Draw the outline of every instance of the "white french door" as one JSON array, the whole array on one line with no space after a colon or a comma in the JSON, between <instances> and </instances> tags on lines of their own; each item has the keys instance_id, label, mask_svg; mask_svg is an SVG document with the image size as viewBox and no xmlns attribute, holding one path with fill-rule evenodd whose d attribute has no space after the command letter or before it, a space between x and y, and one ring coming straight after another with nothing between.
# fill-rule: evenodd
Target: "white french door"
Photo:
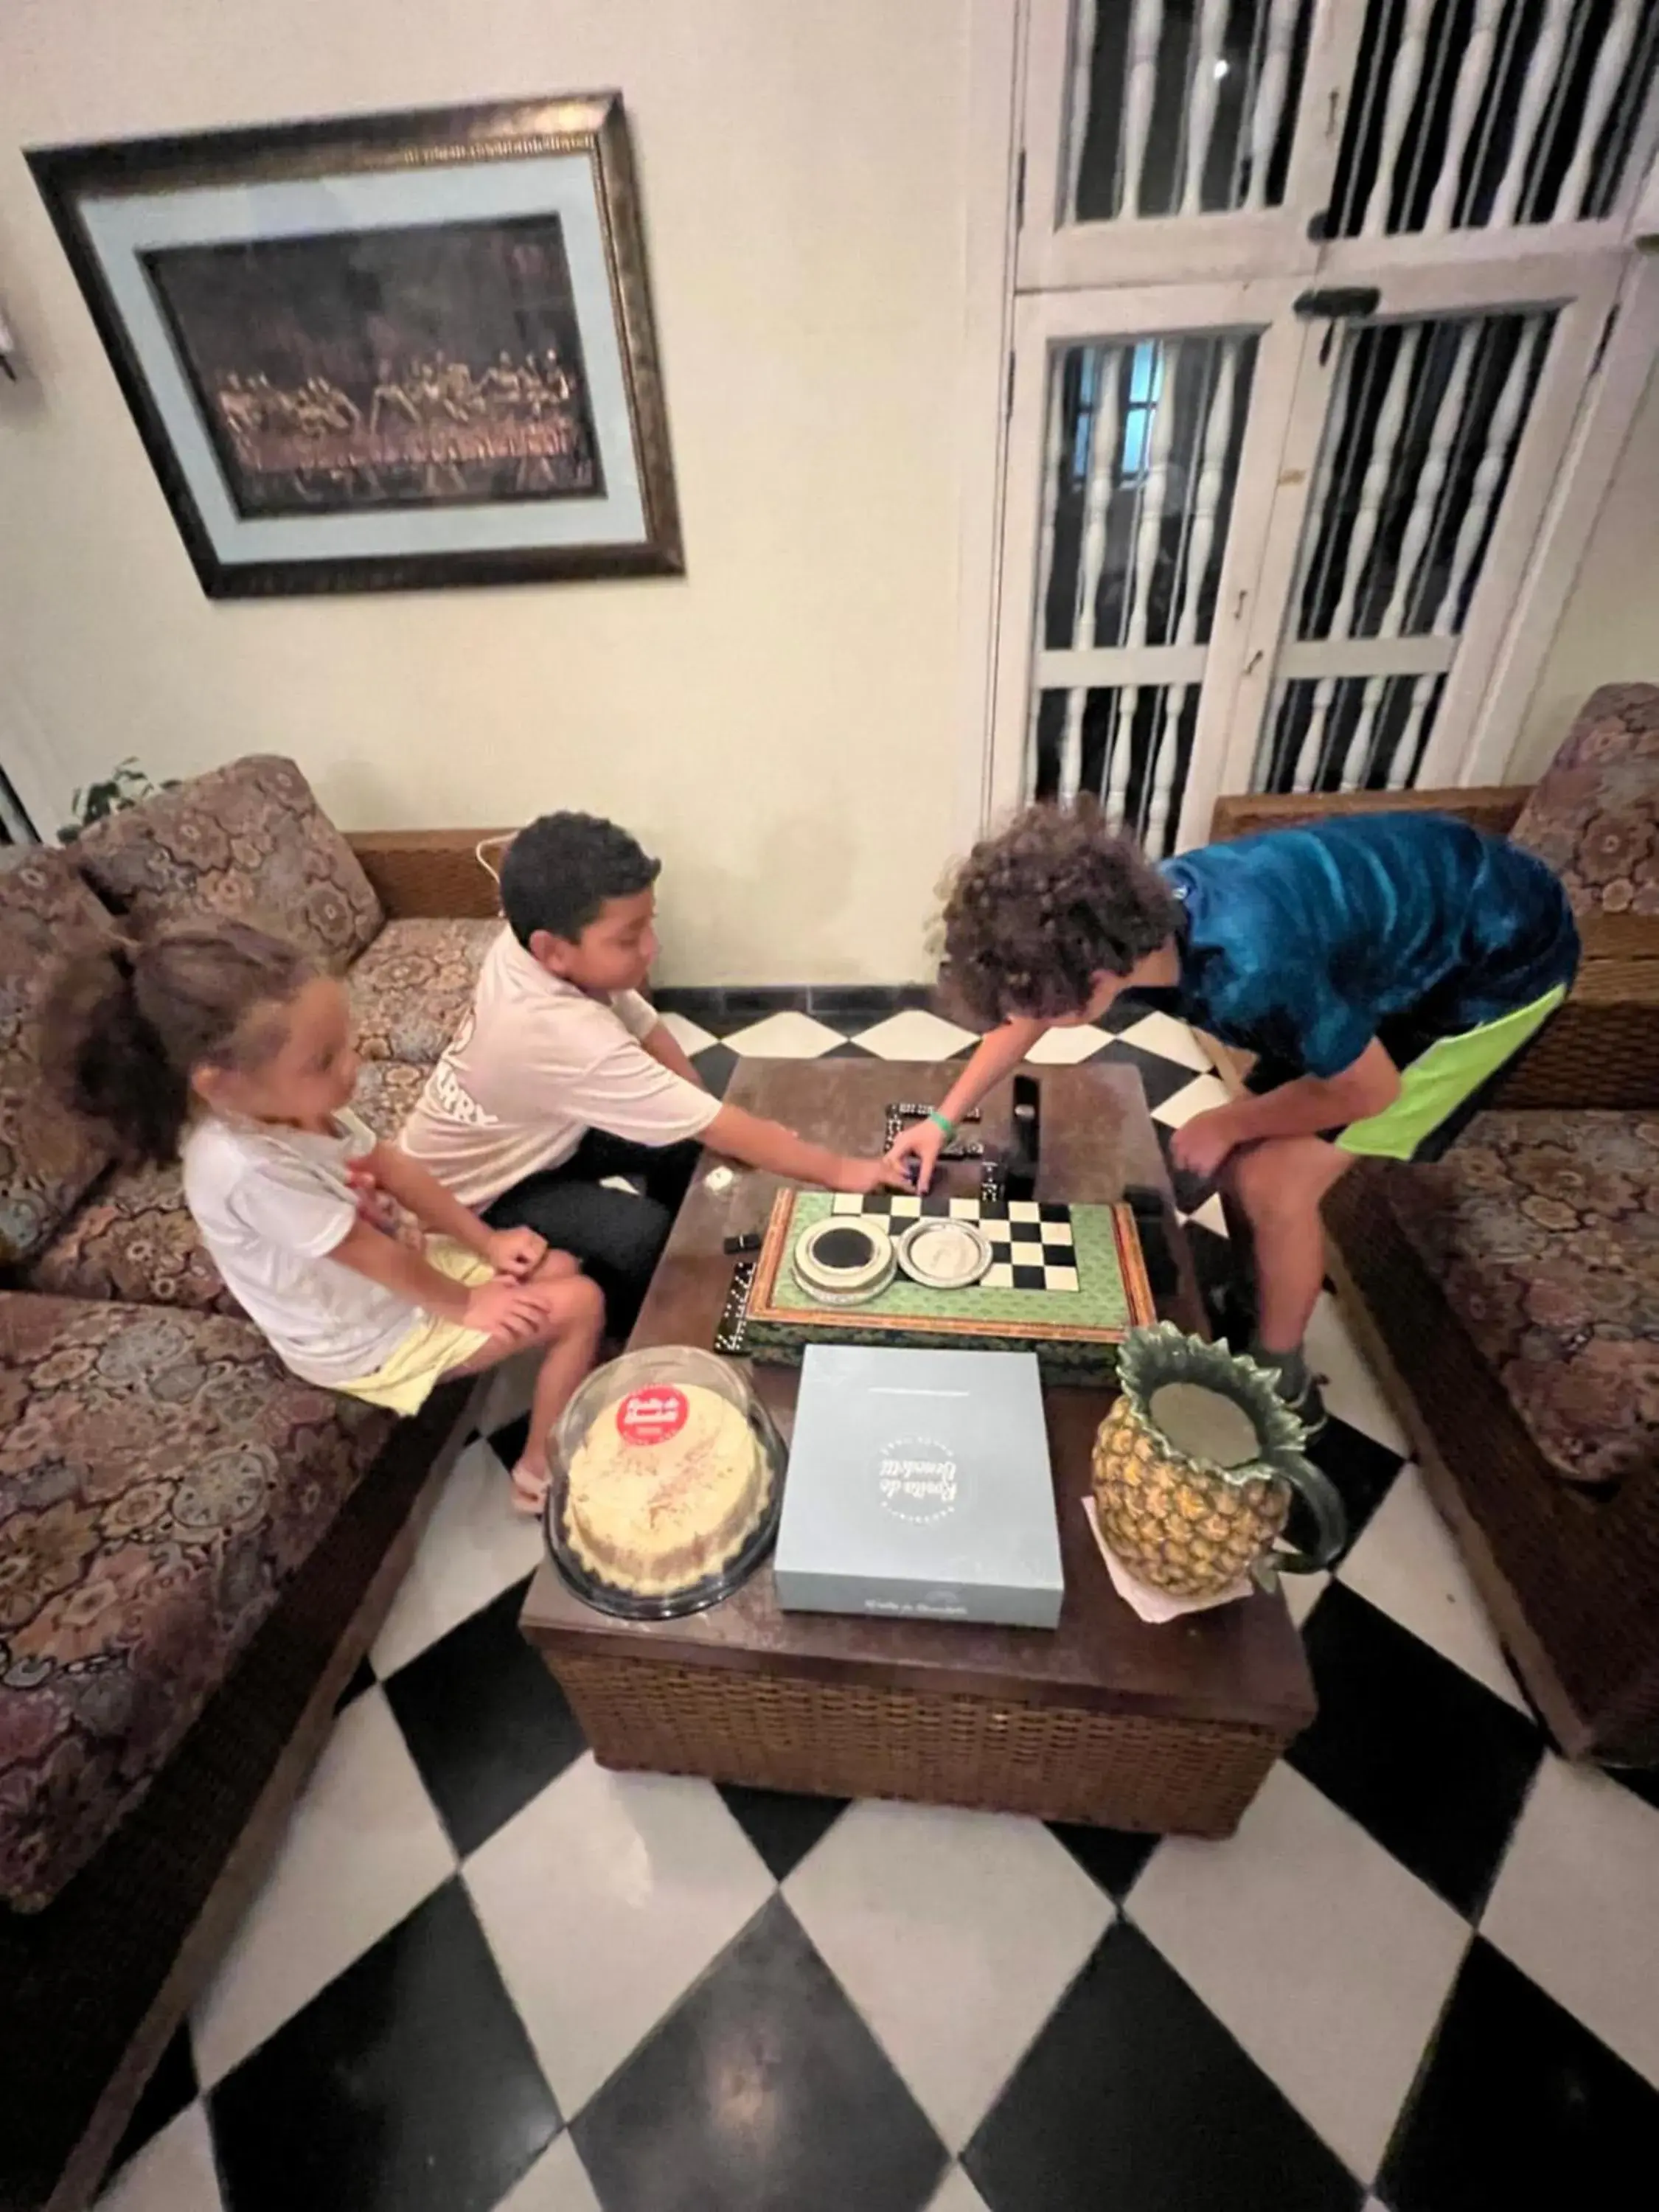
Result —
<instances>
[{"instance_id":1,"label":"white french door","mask_svg":"<svg viewBox=\"0 0 1659 2212\"><path fill-rule=\"evenodd\" d=\"M1622 239L1654 138L1659 4L1616 0L1031 0L991 777L993 803L1091 791L1156 853L1201 840L1220 789L1382 788L1456 779L1629 260Z\"/></svg>"},{"instance_id":2,"label":"white french door","mask_svg":"<svg viewBox=\"0 0 1659 2212\"><path fill-rule=\"evenodd\" d=\"M1383 278L1364 317L1310 324L1304 344L1240 674L1218 781L1191 792L1187 841L1201 838L1218 790L1346 790L1454 782L1621 276L1620 257L1605 252L1567 261L1514 261L1455 269L1403 269Z\"/></svg>"},{"instance_id":3,"label":"white french door","mask_svg":"<svg viewBox=\"0 0 1659 2212\"><path fill-rule=\"evenodd\" d=\"M1036 294L1018 300L1004 556L1007 576L1036 578L1036 591L1007 594L998 673L992 801L999 810L1024 797L1070 799L1091 790L1159 851L1178 826L1182 792L1225 753L1230 706L1241 677L1261 542L1270 523L1273 481L1285 435L1304 331L1291 313L1296 285L1285 282Z\"/></svg>"}]
</instances>

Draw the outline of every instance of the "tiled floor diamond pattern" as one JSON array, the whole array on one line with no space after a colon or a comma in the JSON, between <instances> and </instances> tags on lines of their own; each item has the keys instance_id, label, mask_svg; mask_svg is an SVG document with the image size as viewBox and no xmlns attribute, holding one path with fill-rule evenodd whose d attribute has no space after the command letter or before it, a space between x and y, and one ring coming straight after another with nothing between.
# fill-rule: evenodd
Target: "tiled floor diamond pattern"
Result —
<instances>
[{"instance_id":1,"label":"tiled floor diamond pattern","mask_svg":"<svg viewBox=\"0 0 1659 2212\"><path fill-rule=\"evenodd\" d=\"M271 1877L191 2023L156 2074L101 2203L113 2212L1468 2212L1475 2207L1623 2202L1659 2142L1659 1785L1572 1769L1542 1741L1377 1389L1328 1299L1312 1345L1334 1418L1316 1455L1346 1498L1355 1538L1338 1571L1291 1588L1322 1710L1227 1843L1212 1845L891 1804L831 1802L598 1769L559 1693L514 1626L538 1540L509 1510L500 1448L481 1439L460 1460L398 1604L348 1696ZM716 1089L743 1055L933 1057L966 1050L967 1033L917 1010L866 1024L788 1012L675 1029ZM1114 1058L1137 1067L1166 1132L1218 1096L1201 1050L1180 1024L1122 1008L1107 1029L1052 1033L1047 1060ZM1206 1284L1225 1276L1224 1223L1212 1206L1192 1227Z\"/></svg>"}]
</instances>

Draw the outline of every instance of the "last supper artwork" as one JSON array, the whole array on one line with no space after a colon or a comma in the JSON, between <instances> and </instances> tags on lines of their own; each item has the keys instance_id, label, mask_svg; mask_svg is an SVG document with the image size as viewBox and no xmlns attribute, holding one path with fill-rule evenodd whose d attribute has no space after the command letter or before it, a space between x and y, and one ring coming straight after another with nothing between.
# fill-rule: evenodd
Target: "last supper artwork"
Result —
<instances>
[{"instance_id":1,"label":"last supper artwork","mask_svg":"<svg viewBox=\"0 0 1659 2212\"><path fill-rule=\"evenodd\" d=\"M603 499L605 489L561 219L550 211L526 216L152 249L141 256L240 515L246 518L485 502Z\"/></svg>"}]
</instances>

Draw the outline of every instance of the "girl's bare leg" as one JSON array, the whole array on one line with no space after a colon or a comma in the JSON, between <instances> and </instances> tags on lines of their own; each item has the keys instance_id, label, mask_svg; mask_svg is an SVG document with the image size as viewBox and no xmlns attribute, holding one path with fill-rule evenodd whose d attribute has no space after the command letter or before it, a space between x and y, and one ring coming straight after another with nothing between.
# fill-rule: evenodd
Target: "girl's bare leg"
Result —
<instances>
[{"instance_id":1,"label":"girl's bare leg","mask_svg":"<svg viewBox=\"0 0 1659 2212\"><path fill-rule=\"evenodd\" d=\"M597 1285L573 1271L568 1255L554 1253L526 1282L544 1308L545 1319L532 1337L495 1335L469 1360L449 1371L450 1377L477 1375L535 1346L546 1347L534 1389L525 1450L512 1474L514 1504L521 1511L538 1512L546 1491L548 1478L547 1445L553 1426L578 1385L592 1365L604 1326L604 1300Z\"/></svg>"},{"instance_id":2,"label":"girl's bare leg","mask_svg":"<svg viewBox=\"0 0 1659 2212\"><path fill-rule=\"evenodd\" d=\"M513 1474L515 1498L538 1510L548 1486L548 1445L554 1426L577 1387L593 1365L605 1324L605 1299L596 1283L579 1275L562 1278L546 1285L550 1306L556 1305L555 1317L557 1332L551 1339L535 1382L524 1455Z\"/></svg>"}]
</instances>

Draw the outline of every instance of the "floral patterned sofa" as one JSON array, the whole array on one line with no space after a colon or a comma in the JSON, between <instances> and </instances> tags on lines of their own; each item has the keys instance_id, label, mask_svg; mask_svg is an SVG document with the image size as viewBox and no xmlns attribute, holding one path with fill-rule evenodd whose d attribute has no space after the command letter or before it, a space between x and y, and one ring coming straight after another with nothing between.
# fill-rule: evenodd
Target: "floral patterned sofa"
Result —
<instances>
[{"instance_id":1,"label":"floral patterned sofa","mask_svg":"<svg viewBox=\"0 0 1659 2212\"><path fill-rule=\"evenodd\" d=\"M495 929L493 889L459 836L342 837L292 763L263 757L235 763L100 824L70 849L41 851L0 877L0 2069L11 2112L0 2150L0 2209L88 2194L149 2067L210 1962L213 1926L223 1940L337 1695L385 1613L465 1405L457 1389L410 1425L301 1383L280 1368L222 1286L185 1211L177 1170L128 1170L44 1091L40 1011L52 963L107 932L204 910L264 918L349 976L366 1061L361 1103L380 1129L398 1126L462 1011Z\"/></svg>"},{"instance_id":2,"label":"floral patterned sofa","mask_svg":"<svg viewBox=\"0 0 1659 2212\"><path fill-rule=\"evenodd\" d=\"M1408 1430L1428 1483L1531 1695L1566 1751L1638 1765L1659 1764L1659 686L1609 685L1592 695L1547 774L1534 788L1226 799L1218 807L1217 834L1233 835L1340 811L1407 805L1464 815L1536 849L1565 881L1579 921L1586 957L1568 1004L1439 1164L1404 1169L1364 1162L1341 1180L1325 1206L1332 1267L1350 1314Z\"/></svg>"}]
</instances>

